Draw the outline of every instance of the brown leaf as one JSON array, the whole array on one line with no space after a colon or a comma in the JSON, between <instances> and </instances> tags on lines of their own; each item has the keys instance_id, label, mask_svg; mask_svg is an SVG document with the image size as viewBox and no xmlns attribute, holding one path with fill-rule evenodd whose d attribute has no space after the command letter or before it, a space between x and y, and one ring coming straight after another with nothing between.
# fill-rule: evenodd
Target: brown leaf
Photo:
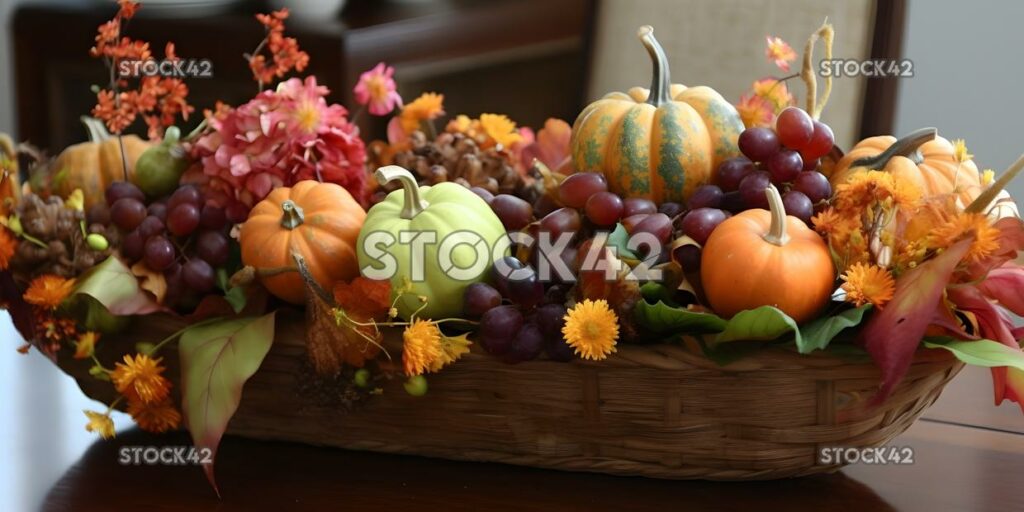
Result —
<instances>
[{"instance_id":1,"label":"brown leaf","mask_svg":"<svg viewBox=\"0 0 1024 512\"><path fill-rule=\"evenodd\" d=\"M139 261L131 267L131 271L140 281L140 288L147 291L153 295L158 303L163 304L167 291L167 283L164 274L152 271L143 261Z\"/></svg>"}]
</instances>

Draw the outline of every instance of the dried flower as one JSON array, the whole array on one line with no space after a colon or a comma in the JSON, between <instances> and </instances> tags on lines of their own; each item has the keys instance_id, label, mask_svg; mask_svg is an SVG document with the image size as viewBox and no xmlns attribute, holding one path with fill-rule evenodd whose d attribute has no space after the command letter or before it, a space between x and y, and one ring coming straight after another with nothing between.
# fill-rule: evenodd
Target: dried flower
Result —
<instances>
[{"instance_id":1,"label":"dried flower","mask_svg":"<svg viewBox=\"0 0 1024 512\"><path fill-rule=\"evenodd\" d=\"M261 91L265 84L269 84L276 78L280 78L293 69L301 73L308 65L309 57L307 53L300 50L296 38L284 37L284 20L288 18L289 12L287 8L283 8L270 14L257 14L256 19L265 27L266 35L252 55L246 55L251 70L255 79L260 85ZM269 59L261 53L265 48L269 53Z\"/></svg>"},{"instance_id":2,"label":"dried flower","mask_svg":"<svg viewBox=\"0 0 1024 512\"><path fill-rule=\"evenodd\" d=\"M124 357L124 363L118 362L110 376L117 390L129 400L149 404L163 401L169 394L171 384L162 374L165 368L159 365L161 359L154 359L144 354L131 355L127 353Z\"/></svg>"},{"instance_id":3,"label":"dried flower","mask_svg":"<svg viewBox=\"0 0 1024 512\"><path fill-rule=\"evenodd\" d=\"M403 107L399 119L400 125L407 136L414 131L420 128L422 122L433 120L445 114L443 105L444 95L432 92L425 92L414 100Z\"/></svg>"},{"instance_id":4,"label":"dried flower","mask_svg":"<svg viewBox=\"0 0 1024 512\"><path fill-rule=\"evenodd\" d=\"M10 232L6 227L0 227L0 271L7 270L14 255L17 248L18 241Z\"/></svg>"},{"instance_id":5,"label":"dried flower","mask_svg":"<svg viewBox=\"0 0 1024 512\"><path fill-rule=\"evenodd\" d=\"M450 337L441 335L440 344L441 351L440 356L429 368L429 372L436 372L440 370L444 367L456 361L470 351L469 346L473 343L468 340L468 333L458 336Z\"/></svg>"},{"instance_id":6,"label":"dried flower","mask_svg":"<svg viewBox=\"0 0 1024 512\"><path fill-rule=\"evenodd\" d=\"M439 363L442 357L441 342L441 332L435 323L429 320L415 319L403 331L403 364L406 375L410 376L421 375Z\"/></svg>"},{"instance_id":7,"label":"dried flower","mask_svg":"<svg viewBox=\"0 0 1024 512\"><path fill-rule=\"evenodd\" d=\"M769 62L772 62L782 70L788 72L790 68L789 62L795 60L797 55L790 45L778 37L766 36L767 47L766 48L766 57Z\"/></svg>"},{"instance_id":8,"label":"dried flower","mask_svg":"<svg viewBox=\"0 0 1024 512\"><path fill-rule=\"evenodd\" d=\"M75 285L75 279L67 279L54 275L43 275L35 278L30 284L23 297L26 302L38 306L50 309L55 309L68 297L73 290Z\"/></svg>"},{"instance_id":9,"label":"dried flower","mask_svg":"<svg viewBox=\"0 0 1024 512\"><path fill-rule=\"evenodd\" d=\"M146 404L141 402L129 401L128 406L128 412L139 427L143 430L153 433L162 433L177 428L180 424L182 418L181 415L168 397L159 402Z\"/></svg>"},{"instance_id":10,"label":"dried flower","mask_svg":"<svg viewBox=\"0 0 1024 512\"><path fill-rule=\"evenodd\" d=\"M740 102L736 104L736 108L746 128L759 127L767 127L771 125L773 120L775 108L772 102L761 96L752 93L741 96Z\"/></svg>"},{"instance_id":11,"label":"dried flower","mask_svg":"<svg viewBox=\"0 0 1024 512\"><path fill-rule=\"evenodd\" d=\"M576 304L565 316L565 324L562 329L563 336L569 345L574 348L575 352L583 358L597 360L605 359L608 355L616 351L616 345L619 334L618 316L610 309L607 301L602 299L594 301L587 299Z\"/></svg>"},{"instance_id":12,"label":"dried flower","mask_svg":"<svg viewBox=\"0 0 1024 512\"><path fill-rule=\"evenodd\" d=\"M895 291L895 280L889 271L879 266L861 263L854 263L840 276L844 283L841 288L846 292L846 301L850 302L859 307L869 303L880 308L893 298Z\"/></svg>"},{"instance_id":13,"label":"dried flower","mask_svg":"<svg viewBox=\"0 0 1024 512\"><path fill-rule=\"evenodd\" d=\"M113 422L108 413L100 413L87 410L83 410L88 419L85 429L89 432L94 432L104 439L109 439L115 437L115 431Z\"/></svg>"},{"instance_id":14,"label":"dried flower","mask_svg":"<svg viewBox=\"0 0 1024 512\"><path fill-rule=\"evenodd\" d=\"M76 359L86 359L92 357L94 353L95 345L99 338L99 334L94 332L87 332L80 335L75 345L76 350L73 357Z\"/></svg>"},{"instance_id":15,"label":"dried flower","mask_svg":"<svg viewBox=\"0 0 1024 512\"><path fill-rule=\"evenodd\" d=\"M372 69L361 74L358 82L354 89L354 93L356 102L367 107L370 114L380 116L388 115L397 107L402 108L402 99L396 89L396 85L393 76L395 69L381 62Z\"/></svg>"},{"instance_id":16,"label":"dried flower","mask_svg":"<svg viewBox=\"0 0 1024 512\"><path fill-rule=\"evenodd\" d=\"M929 236L929 247L935 249L944 249L965 238L970 237L974 239L964 258L969 263L981 262L994 254L1000 247L1000 231L992 225L988 216L981 213L968 213L960 212L946 222L934 228Z\"/></svg>"},{"instance_id":17,"label":"dried flower","mask_svg":"<svg viewBox=\"0 0 1024 512\"><path fill-rule=\"evenodd\" d=\"M966 161L972 160L974 155L968 152L964 139L954 139L952 143L954 151L954 159L959 163L968 162Z\"/></svg>"},{"instance_id":18,"label":"dried flower","mask_svg":"<svg viewBox=\"0 0 1024 512\"><path fill-rule=\"evenodd\" d=\"M752 88L754 95L761 97L769 101L774 107L774 113L778 113L787 107L793 105L794 101L793 96L789 93L787 84L774 78L764 78L754 82Z\"/></svg>"}]
</instances>

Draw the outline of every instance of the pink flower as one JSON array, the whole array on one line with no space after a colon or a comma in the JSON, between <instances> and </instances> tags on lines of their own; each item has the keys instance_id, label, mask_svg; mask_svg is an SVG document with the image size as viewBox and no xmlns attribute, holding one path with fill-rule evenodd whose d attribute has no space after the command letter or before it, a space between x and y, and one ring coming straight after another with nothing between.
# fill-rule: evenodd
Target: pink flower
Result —
<instances>
[{"instance_id":1,"label":"pink flower","mask_svg":"<svg viewBox=\"0 0 1024 512\"><path fill-rule=\"evenodd\" d=\"M211 132L202 136L193 147L193 155L202 163L201 167L190 171L185 181L200 184L212 197L228 203L236 201L249 208L262 199L274 188L293 185L299 181L312 179L335 183L345 187L357 200L366 201L365 147L356 127L347 120L347 110L340 105L327 103L324 98L329 92L327 88L317 84L314 77L307 77L305 81L295 78L282 82L275 91L263 91L249 102L210 119Z\"/></svg>"},{"instance_id":2,"label":"pink flower","mask_svg":"<svg viewBox=\"0 0 1024 512\"><path fill-rule=\"evenodd\" d=\"M403 102L396 89L396 84L392 77L395 71L393 67L387 66L384 62L380 62L372 69L361 74L358 82L354 89L355 99L359 104L367 106L370 114L380 116L388 115L397 107L402 107Z\"/></svg>"}]
</instances>

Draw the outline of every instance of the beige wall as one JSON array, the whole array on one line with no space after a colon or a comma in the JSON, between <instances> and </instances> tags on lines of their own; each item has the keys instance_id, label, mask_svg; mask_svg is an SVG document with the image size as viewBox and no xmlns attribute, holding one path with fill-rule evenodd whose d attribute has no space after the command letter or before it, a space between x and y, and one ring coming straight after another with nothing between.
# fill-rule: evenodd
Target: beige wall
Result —
<instances>
[{"instance_id":1,"label":"beige wall","mask_svg":"<svg viewBox=\"0 0 1024 512\"><path fill-rule=\"evenodd\" d=\"M690 85L707 85L717 89L727 100L736 103L755 79L771 76L781 77L783 73L764 58L765 35L781 36L800 53L807 38L827 17L836 27L835 57L863 58L868 54L873 13L871 0L854 0L829 2L803 0L602 0L599 15L595 57L589 96L594 99L612 90L623 90L636 85L648 86L650 81L650 62L635 35L638 27L645 24L654 26L656 35L668 54L674 82ZM821 119L832 127L840 144L848 146L857 130L863 83L861 79L846 78L835 81L832 98ZM805 87L797 80L792 80L789 86L802 102Z\"/></svg>"}]
</instances>

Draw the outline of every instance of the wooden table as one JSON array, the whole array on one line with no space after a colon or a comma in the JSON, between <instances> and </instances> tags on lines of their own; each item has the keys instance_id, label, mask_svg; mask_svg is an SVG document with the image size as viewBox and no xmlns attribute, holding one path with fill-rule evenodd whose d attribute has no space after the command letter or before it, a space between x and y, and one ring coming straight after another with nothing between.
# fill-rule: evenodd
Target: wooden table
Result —
<instances>
[{"instance_id":1,"label":"wooden table","mask_svg":"<svg viewBox=\"0 0 1024 512\"><path fill-rule=\"evenodd\" d=\"M967 370L929 413L932 419L921 420L890 445L912 447L916 463L898 466L853 465L836 474L769 482L735 483L665 481L558 472L501 465L465 463L347 451L283 443L253 441L229 437L222 443L217 470L223 497L218 500L197 467L165 466L126 466L118 464L118 452L121 446L188 446L189 438L183 433L155 437L132 429L107 442L97 441L44 492L43 510L329 510L415 510L419 512L463 510L707 510L980 510L1007 511L1024 510L1024 493L1019 486L1024 473L1024 422L1019 409L1008 407L992 408L987 395L974 393L966 403L963 395L985 381L986 372ZM68 435L80 435L81 422L65 422ZM1 438L0 446L7 448L17 440ZM19 421L31 422L40 419L27 416ZM26 462L6 460L13 467ZM78 411L62 411L71 417Z\"/></svg>"}]
</instances>

